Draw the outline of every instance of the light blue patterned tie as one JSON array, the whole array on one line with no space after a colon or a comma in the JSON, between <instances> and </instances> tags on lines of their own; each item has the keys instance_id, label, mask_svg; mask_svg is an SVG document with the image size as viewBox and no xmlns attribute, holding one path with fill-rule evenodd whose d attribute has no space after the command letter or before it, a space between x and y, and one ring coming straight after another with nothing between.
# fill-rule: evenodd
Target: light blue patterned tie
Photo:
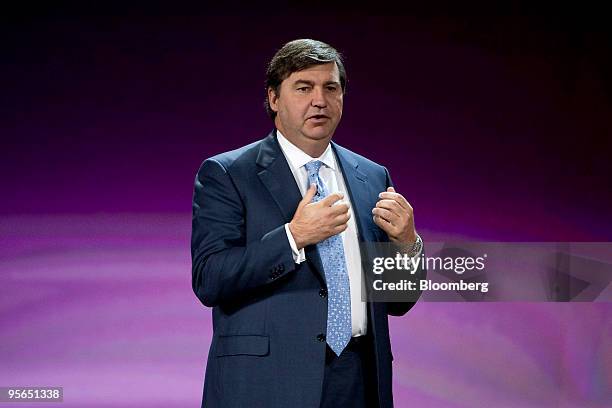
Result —
<instances>
[{"instance_id":1,"label":"light blue patterned tie","mask_svg":"<svg viewBox=\"0 0 612 408\"><path fill-rule=\"evenodd\" d=\"M328 292L328 310L326 339L331 349L339 356L351 339L352 334L350 288L348 275L346 267L344 248L341 236L337 234L317 244L318 249L324 269ZM320 201L328 195L327 188L319 176L322 161L311 161L305 165L308 175L309 186L314 183L317 187L317 193L314 198L314 202Z\"/></svg>"}]
</instances>

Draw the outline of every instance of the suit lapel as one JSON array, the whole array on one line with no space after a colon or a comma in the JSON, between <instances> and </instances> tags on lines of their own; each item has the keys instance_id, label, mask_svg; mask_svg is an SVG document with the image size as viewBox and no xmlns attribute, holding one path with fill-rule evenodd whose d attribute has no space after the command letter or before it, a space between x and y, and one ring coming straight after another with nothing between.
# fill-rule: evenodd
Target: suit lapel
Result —
<instances>
[{"instance_id":1,"label":"suit lapel","mask_svg":"<svg viewBox=\"0 0 612 408\"><path fill-rule=\"evenodd\" d=\"M371 218L371 209L362 204L367 203L371 201L368 191L367 184L367 176L358 169L359 164L350 153L340 146L332 142L332 147L335 153L339 163L353 208L353 211L356 217L356 222L359 236L358 239L362 243L365 231L365 226L363 220Z\"/></svg>"},{"instance_id":2,"label":"suit lapel","mask_svg":"<svg viewBox=\"0 0 612 408\"><path fill-rule=\"evenodd\" d=\"M293 216L298 204L302 197L293 175L276 139L275 131L273 131L262 141L256 164L263 168L258 174L259 178L267 189L278 206L286 222L290 222Z\"/></svg>"},{"instance_id":3,"label":"suit lapel","mask_svg":"<svg viewBox=\"0 0 612 408\"><path fill-rule=\"evenodd\" d=\"M291 170L276 138L276 130L274 130L262 141L257 159L257 163L262 169L257 175L276 203L284 217L285 222L290 222L302 197ZM306 258L313 266L325 282L325 276L321 260L316 245L310 245L305 248Z\"/></svg>"},{"instance_id":4,"label":"suit lapel","mask_svg":"<svg viewBox=\"0 0 612 408\"><path fill-rule=\"evenodd\" d=\"M360 243L364 242L364 232L369 238L370 234L366 229L367 225L366 220L372 220L371 208L364 204L371 201L371 194L368 190L367 176L358 169L358 161L345 149L332 142L332 146L338 158L339 163L343 173L346 186L353 206L353 210L357 219L358 239ZM384 303L367 301L369 313L368 322L375 344L380 336L380 324L386 322L386 307ZM366 247L362 247L366 252L363 256L369 259Z\"/></svg>"}]
</instances>

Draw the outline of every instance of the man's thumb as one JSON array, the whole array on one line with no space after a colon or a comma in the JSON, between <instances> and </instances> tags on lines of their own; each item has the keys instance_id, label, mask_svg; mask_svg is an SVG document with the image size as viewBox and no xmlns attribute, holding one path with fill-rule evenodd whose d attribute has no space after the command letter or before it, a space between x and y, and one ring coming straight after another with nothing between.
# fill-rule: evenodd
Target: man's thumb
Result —
<instances>
[{"instance_id":1,"label":"man's thumb","mask_svg":"<svg viewBox=\"0 0 612 408\"><path fill-rule=\"evenodd\" d=\"M387 190L387 192L395 192L395 191L394 187L388 187Z\"/></svg>"},{"instance_id":2,"label":"man's thumb","mask_svg":"<svg viewBox=\"0 0 612 408\"><path fill-rule=\"evenodd\" d=\"M298 207L302 207L311 202L314 197L315 193L316 195L317 188L315 184L311 184L305 195L301 201Z\"/></svg>"}]
</instances>

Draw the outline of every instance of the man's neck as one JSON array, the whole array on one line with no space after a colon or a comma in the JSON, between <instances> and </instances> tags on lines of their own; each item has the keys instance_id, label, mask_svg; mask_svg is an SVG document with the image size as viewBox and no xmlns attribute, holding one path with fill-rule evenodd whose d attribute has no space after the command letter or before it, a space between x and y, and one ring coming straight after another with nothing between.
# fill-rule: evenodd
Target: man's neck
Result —
<instances>
[{"instance_id":1,"label":"man's neck","mask_svg":"<svg viewBox=\"0 0 612 408\"><path fill-rule=\"evenodd\" d=\"M306 141L305 143L299 144L291 140L289 141L291 142L311 157L316 158L320 157L324 153L327 148L329 144L329 139L324 140L316 141Z\"/></svg>"},{"instance_id":2,"label":"man's neck","mask_svg":"<svg viewBox=\"0 0 612 408\"><path fill-rule=\"evenodd\" d=\"M292 137L282 130L280 128L279 130L282 134L288 141L313 158L317 158L321 156L325 151L330 143L331 137L319 140L313 140L309 139L297 138Z\"/></svg>"}]
</instances>

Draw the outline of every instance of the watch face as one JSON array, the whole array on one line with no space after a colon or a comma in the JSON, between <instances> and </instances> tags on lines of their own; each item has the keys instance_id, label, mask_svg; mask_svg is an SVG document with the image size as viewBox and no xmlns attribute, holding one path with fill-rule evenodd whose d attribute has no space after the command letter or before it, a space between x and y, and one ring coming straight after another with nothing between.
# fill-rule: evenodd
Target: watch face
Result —
<instances>
[{"instance_id":1,"label":"watch face","mask_svg":"<svg viewBox=\"0 0 612 408\"><path fill-rule=\"evenodd\" d=\"M412 248L412 256L416 255L417 253L421 251L423 242L421 238L418 234L415 242Z\"/></svg>"}]
</instances>

